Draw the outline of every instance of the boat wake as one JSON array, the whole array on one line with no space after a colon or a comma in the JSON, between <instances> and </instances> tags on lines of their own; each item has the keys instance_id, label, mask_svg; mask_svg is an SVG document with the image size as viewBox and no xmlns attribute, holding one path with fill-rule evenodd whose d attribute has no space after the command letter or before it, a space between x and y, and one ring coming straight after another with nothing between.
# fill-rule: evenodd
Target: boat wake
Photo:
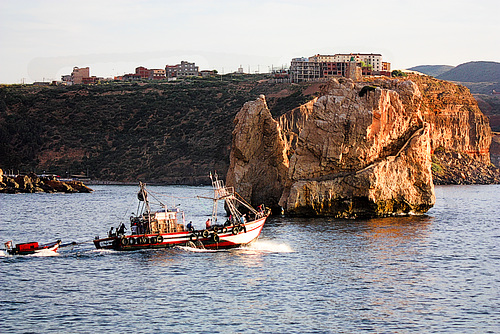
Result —
<instances>
[{"instance_id":1,"label":"boat wake","mask_svg":"<svg viewBox=\"0 0 500 334\"><path fill-rule=\"evenodd\" d=\"M279 243L274 241L268 240L257 240L257 241L241 249L246 249L248 250L265 252L276 253L289 253L294 252L292 248L288 245L283 243Z\"/></svg>"},{"instance_id":2,"label":"boat wake","mask_svg":"<svg viewBox=\"0 0 500 334\"><path fill-rule=\"evenodd\" d=\"M93 250L88 250L84 252L86 253L99 255L112 254L118 254L120 253L112 249L91 249Z\"/></svg>"},{"instance_id":3,"label":"boat wake","mask_svg":"<svg viewBox=\"0 0 500 334\"><path fill-rule=\"evenodd\" d=\"M276 242L268 240L259 240L249 245L238 248L233 249L233 251L246 251L254 253L257 252L261 253L265 252L270 253L289 253L294 252L292 248L286 244ZM213 252L227 252L232 250L224 249L217 250L215 249L208 249L200 248L185 246L177 246L174 248L181 250L189 252L196 252L200 253Z\"/></svg>"},{"instance_id":4,"label":"boat wake","mask_svg":"<svg viewBox=\"0 0 500 334\"><path fill-rule=\"evenodd\" d=\"M7 251L0 250L0 257L23 256L21 257L44 257L59 256L60 254L51 250L45 250L37 251L36 253L23 255L12 255L6 252Z\"/></svg>"},{"instance_id":5,"label":"boat wake","mask_svg":"<svg viewBox=\"0 0 500 334\"><path fill-rule=\"evenodd\" d=\"M57 256L61 255L57 252L48 249L46 250L41 250L36 252L32 254L27 255L27 256L36 257L46 257L53 256Z\"/></svg>"},{"instance_id":6,"label":"boat wake","mask_svg":"<svg viewBox=\"0 0 500 334\"><path fill-rule=\"evenodd\" d=\"M189 252L211 252L226 251L227 253L227 250L223 249L220 250L212 249L199 248L186 246L177 246L174 248Z\"/></svg>"}]
</instances>

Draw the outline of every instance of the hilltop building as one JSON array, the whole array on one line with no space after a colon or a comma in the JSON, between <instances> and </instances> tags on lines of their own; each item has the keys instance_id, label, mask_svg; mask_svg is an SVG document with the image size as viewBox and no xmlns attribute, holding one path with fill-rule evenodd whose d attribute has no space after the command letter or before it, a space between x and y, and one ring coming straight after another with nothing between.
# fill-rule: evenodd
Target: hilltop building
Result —
<instances>
[{"instance_id":1,"label":"hilltop building","mask_svg":"<svg viewBox=\"0 0 500 334\"><path fill-rule=\"evenodd\" d=\"M72 72L71 75L63 75L61 78L64 84L68 85L79 84L89 84L97 82L100 79L94 76L90 76L90 68L88 67L83 68L75 67L74 67Z\"/></svg>"},{"instance_id":2,"label":"hilltop building","mask_svg":"<svg viewBox=\"0 0 500 334\"><path fill-rule=\"evenodd\" d=\"M151 69L149 73L149 75L148 79L153 80L158 80L165 79L166 77L166 73L165 69Z\"/></svg>"},{"instance_id":3,"label":"hilltop building","mask_svg":"<svg viewBox=\"0 0 500 334\"><path fill-rule=\"evenodd\" d=\"M130 81L141 80L159 80L164 79L166 78L165 71L164 69L149 69L142 66L135 68L135 73L132 73L126 74L121 77L118 77L114 79L117 80Z\"/></svg>"},{"instance_id":4,"label":"hilltop building","mask_svg":"<svg viewBox=\"0 0 500 334\"><path fill-rule=\"evenodd\" d=\"M173 65L166 65L165 69L166 75L166 77L170 80L192 76L199 76L199 67L194 64L196 63L190 63L186 61L181 61L181 64Z\"/></svg>"},{"instance_id":5,"label":"hilltop building","mask_svg":"<svg viewBox=\"0 0 500 334\"><path fill-rule=\"evenodd\" d=\"M281 69L272 69L271 76L271 82L277 83L288 82L288 83L291 82L290 73L288 69L283 68Z\"/></svg>"},{"instance_id":6,"label":"hilltop building","mask_svg":"<svg viewBox=\"0 0 500 334\"><path fill-rule=\"evenodd\" d=\"M290 69L290 77L292 82L325 81L332 77L349 77L360 81L359 74L364 75L386 75L390 76L390 63L382 62L382 54L369 54L353 53L349 54L321 55L319 54L306 58L306 57L292 58Z\"/></svg>"},{"instance_id":7,"label":"hilltop building","mask_svg":"<svg viewBox=\"0 0 500 334\"><path fill-rule=\"evenodd\" d=\"M79 84L83 83L83 78L87 78L90 77L90 68L88 67L82 68L74 67L72 72L71 77L73 84Z\"/></svg>"},{"instance_id":8,"label":"hilltop building","mask_svg":"<svg viewBox=\"0 0 500 334\"><path fill-rule=\"evenodd\" d=\"M141 79L148 79L150 74L150 70L142 66L135 68L135 72L136 76L133 76Z\"/></svg>"}]
</instances>

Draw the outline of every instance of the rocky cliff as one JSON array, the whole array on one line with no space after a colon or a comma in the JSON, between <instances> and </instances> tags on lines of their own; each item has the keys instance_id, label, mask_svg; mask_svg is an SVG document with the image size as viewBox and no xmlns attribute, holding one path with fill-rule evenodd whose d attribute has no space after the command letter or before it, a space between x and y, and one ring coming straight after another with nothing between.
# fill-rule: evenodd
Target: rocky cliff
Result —
<instances>
[{"instance_id":1,"label":"rocky cliff","mask_svg":"<svg viewBox=\"0 0 500 334\"><path fill-rule=\"evenodd\" d=\"M435 79L429 76L411 75L408 79L417 84L422 95L421 113L424 120L430 124L430 135L431 139L433 180L435 184L479 184L500 183L500 171L490 163L495 152L490 152L490 145L492 141L492 134L488 117L479 109L477 101L466 87L446 81ZM390 81L384 80L372 80L372 84L390 89Z\"/></svg>"},{"instance_id":2,"label":"rocky cliff","mask_svg":"<svg viewBox=\"0 0 500 334\"><path fill-rule=\"evenodd\" d=\"M488 120L480 111L473 97L465 87L423 76L404 80L372 79L362 83L354 83L348 80L334 80L324 86L318 98L275 119L271 117L263 97L247 104L236 116L227 182L255 205L263 202L276 208L282 206L288 214L311 215L323 215L343 217L378 216L413 212L418 213L426 212L435 202L432 173L436 176L438 183L488 183L498 181L498 173L489 163L489 148L491 136ZM464 169L466 164L476 171Z\"/></svg>"},{"instance_id":3,"label":"rocky cliff","mask_svg":"<svg viewBox=\"0 0 500 334\"><path fill-rule=\"evenodd\" d=\"M440 147L449 150L465 153L469 155L474 159L482 162L486 164L490 164L489 150L492 135L488 118L481 112L476 101L470 92L466 87L449 82L432 78L427 76L411 76L410 80L417 84L422 94L422 115L425 121L429 122L431 126L431 143L433 151Z\"/></svg>"},{"instance_id":4,"label":"rocky cliff","mask_svg":"<svg viewBox=\"0 0 500 334\"><path fill-rule=\"evenodd\" d=\"M418 85L423 97L422 110L423 118L431 124L431 144L433 155L433 172L435 184L487 184L500 182L500 172L491 162L495 157L495 148L492 142L493 136L488 118L479 108L477 101L465 86L425 76L413 76L409 78Z\"/></svg>"},{"instance_id":5,"label":"rocky cliff","mask_svg":"<svg viewBox=\"0 0 500 334\"><path fill-rule=\"evenodd\" d=\"M320 97L308 105L284 115L278 120L272 120L263 97L247 105L237 114L233 140L232 152L247 152L243 155L231 153L227 182L254 204L262 202L272 206L281 205L288 214L312 215L322 215L342 217L381 216L392 214L427 211L435 202L431 170L430 126L423 121L420 111L421 95L417 86L409 81L392 81L393 89L379 88L362 84L355 84L349 80L338 81L334 80L324 87ZM274 196L262 196L258 188L267 186L271 180ZM273 166L272 172L255 173L261 166Z\"/></svg>"}]
</instances>

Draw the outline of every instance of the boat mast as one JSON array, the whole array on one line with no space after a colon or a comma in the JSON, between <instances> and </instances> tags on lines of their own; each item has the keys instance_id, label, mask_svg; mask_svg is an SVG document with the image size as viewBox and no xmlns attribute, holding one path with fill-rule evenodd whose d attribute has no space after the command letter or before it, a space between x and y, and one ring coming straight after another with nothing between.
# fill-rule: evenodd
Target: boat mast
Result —
<instances>
[{"instance_id":1,"label":"boat mast","mask_svg":"<svg viewBox=\"0 0 500 334\"><path fill-rule=\"evenodd\" d=\"M217 174L215 174L215 180L211 173L210 172L210 177L212 184L212 185L214 192L214 200L212 214L212 222L214 225L217 221L218 206L218 202L220 197L219 191L221 187L221 182L223 181L219 181L218 178Z\"/></svg>"},{"instance_id":2,"label":"boat mast","mask_svg":"<svg viewBox=\"0 0 500 334\"><path fill-rule=\"evenodd\" d=\"M140 183L140 190L138 194L137 194L139 202L143 202L142 210L141 210L143 214L145 213L147 214L148 224L146 229L144 229L144 234L145 234L151 230L151 212L149 203L147 190L145 188L145 184L141 182Z\"/></svg>"},{"instance_id":3,"label":"boat mast","mask_svg":"<svg viewBox=\"0 0 500 334\"><path fill-rule=\"evenodd\" d=\"M217 218L217 204L219 200L224 200L233 218L237 221L239 221L242 215L236 208L236 198L234 192L234 187L226 187L223 180L218 180L217 174L215 174L215 179L210 172L210 177L212 181L212 185L214 189L214 203L212 217L215 217L215 222Z\"/></svg>"}]
</instances>

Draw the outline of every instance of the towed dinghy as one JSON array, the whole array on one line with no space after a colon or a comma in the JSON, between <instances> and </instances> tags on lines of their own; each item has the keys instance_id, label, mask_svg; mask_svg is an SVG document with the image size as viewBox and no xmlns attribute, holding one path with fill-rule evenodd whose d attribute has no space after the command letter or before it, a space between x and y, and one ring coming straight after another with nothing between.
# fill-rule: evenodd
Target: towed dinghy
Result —
<instances>
[{"instance_id":1,"label":"towed dinghy","mask_svg":"<svg viewBox=\"0 0 500 334\"><path fill-rule=\"evenodd\" d=\"M17 244L12 248L12 241L6 242L5 244L7 252L11 255L28 255L43 252L57 252L61 243L61 239L51 243L45 244L40 244L37 242L32 242Z\"/></svg>"}]
</instances>

